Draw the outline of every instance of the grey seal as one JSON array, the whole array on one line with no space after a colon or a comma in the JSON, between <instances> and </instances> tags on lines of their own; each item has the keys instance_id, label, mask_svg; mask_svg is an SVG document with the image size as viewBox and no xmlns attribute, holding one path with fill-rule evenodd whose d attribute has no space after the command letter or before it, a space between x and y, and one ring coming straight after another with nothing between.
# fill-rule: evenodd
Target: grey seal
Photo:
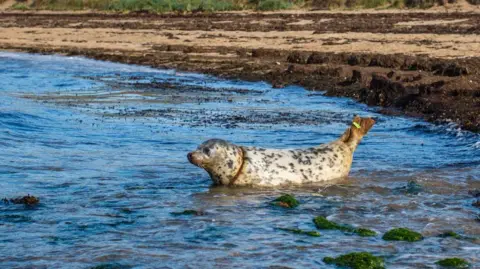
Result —
<instances>
[{"instance_id":1,"label":"grey seal","mask_svg":"<svg viewBox=\"0 0 480 269\"><path fill-rule=\"evenodd\" d=\"M194 151L188 153L187 158L193 164L207 171L215 185L243 186L247 185L262 186L274 186L292 184L305 184L331 180L348 176L350 171L353 158L353 154L364 135L371 129L375 122L372 118L361 118L356 115L351 125L337 140L314 147L299 149L272 149L240 146L220 139L211 139L203 143Z\"/></svg>"}]
</instances>

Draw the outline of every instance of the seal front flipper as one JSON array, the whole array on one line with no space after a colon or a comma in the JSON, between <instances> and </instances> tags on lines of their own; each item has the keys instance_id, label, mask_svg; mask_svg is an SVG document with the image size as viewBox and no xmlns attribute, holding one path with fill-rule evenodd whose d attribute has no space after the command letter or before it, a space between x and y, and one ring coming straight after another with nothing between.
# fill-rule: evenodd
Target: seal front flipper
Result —
<instances>
[{"instance_id":1,"label":"seal front flipper","mask_svg":"<svg viewBox=\"0 0 480 269\"><path fill-rule=\"evenodd\" d=\"M356 148L361 140L367 133L372 127L375 123L375 120L371 118L362 118L358 116L355 116L350 127L349 126L339 140L347 144L352 151L353 152Z\"/></svg>"}]
</instances>

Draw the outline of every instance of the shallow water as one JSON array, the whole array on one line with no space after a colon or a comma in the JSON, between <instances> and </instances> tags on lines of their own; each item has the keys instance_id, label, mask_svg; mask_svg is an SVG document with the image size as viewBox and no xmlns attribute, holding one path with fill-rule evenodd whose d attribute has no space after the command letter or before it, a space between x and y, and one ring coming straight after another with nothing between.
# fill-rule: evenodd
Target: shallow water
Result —
<instances>
[{"instance_id":1,"label":"shallow water","mask_svg":"<svg viewBox=\"0 0 480 269\"><path fill-rule=\"evenodd\" d=\"M331 268L322 262L322 257L339 255L354 251L368 251L386 258L387 268L435 268L434 262L441 258L455 256L465 258L480 268L480 224L477 219L480 210L471 205L474 199L467 191L480 187L480 136L460 130L452 125L435 126L415 119L380 115L376 110L343 98L332 98L297 87L273 89L268 84L225 80L202 75L96 61L75 57L45 56L0 52L0 196L9 198L30 194L42 199L39 207L0 204L0 268L86 268L97 265L114 263L125 268L265 268L277 266L296 268ZM355 114L377 117L377 123L356 151L351 176L337 183L299 188L260 189L211 187L207 173L188 163L185 155L203 141L213 137L226 139L238 144L280 148L312 146L338 138ZM298 228L314 230L312 218L319 214L341 223L370 228L378 232L378 236L365 238L336 231L321 231L322 237L310 237L288 233L277 228ZM417 243L387 242L382 240L380 235L393 227L408 227L422 233L427 238ZM283 192L293 192L303 204L296 209L290 210L274 208L267 203ZM204 210L204 216L174 216L170 213L187 209ZM435 235L451 229L471 239L440 238ZM409 192L404 188L411 179L424 187L418 192Z\"/></svg>"}]
</instances>

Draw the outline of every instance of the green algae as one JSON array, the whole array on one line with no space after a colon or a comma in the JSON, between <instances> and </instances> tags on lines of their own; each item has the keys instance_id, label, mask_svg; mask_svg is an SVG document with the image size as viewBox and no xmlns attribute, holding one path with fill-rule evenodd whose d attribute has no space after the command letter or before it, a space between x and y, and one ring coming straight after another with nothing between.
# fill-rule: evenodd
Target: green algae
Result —
<instances>
[{"instance_id":1,"label":"green algae","mask_svg":"<svg viewBox=\"0 0 480 269\"><path fill-rule=\"evenodd\" d=\"M204 215L204 212L195 210L183 210L185 211L175 212L171 212L170 214L175 216L186 215L191 215L200 216Z\"/></svg>"},{"instance_id":2,"label":"green algae","mask_svg":"<svg viewBox=\"0 0 480 269\"><path fill-rule=\"evenodd\" d=\"M299 234L311 236L315 237L319 237L322 235L319 232L315 231L307 231L299 229L287 228L279 228L280 230L290 232L295 234Z\"/></svg>"},{"instance_id":3,"label":"green algae","mask_svg":"<svg viewBox=\"0 0 480 269\"><path fill-rule=\"evenodd\" d=\"M355 228L353 232L358 235L364 237L376 236L376 232L365 228L357 228L356 230Z\"/></svg>"},{"instance_id":4,"label":"green algae","mask_svg":"<svg viewBox=\"0 0 480 269\"><path fill-rule=\"evenodd\" d=\"M452 231L447 231L443 233L437 236L440 237L445 238L447 237L451 237L457 239L464 239L464 237Z\"/></svg>"},{"instance_id":5,"label":"green algae","mask_svg":"<svg viewBox=\"0 0 480 269\"><path fill-rule=\"evenodd\" d=\"M344 228L345 227L341 226L334 222L332 222L328 220L324 217L323 216L319 216L313 219L315 225L318 229L335 230L343 230Z\"/></svg>"},{"instance_id":6,"label":"green algae","mask_svg":"<svg viewBox=\"0 0 480 269\"><path fill-rule=\"evenodd\" d=\"M376 232L369 229L363 228L355 228L344 225L341 225L334 222L328 220L324 217L323 216L319 216L315 218L314 217L313 221L315 225L318 229L331 230L339 230L344 232L353 233L363 237L374 236L376 235Z\"/></svg>"},{"instance_id":7,"label":"green algae","mask_svg":"<svg viewBox=\"0 0 480 269\"><path fill-rule=\"evenodd\" d=\"M441 267L450 268L455 268L460 269L469 268L470 264L465 260L460 258L455 257L453 258L448 258L437 261L436 264L440 265Z\"/></svg>"},{"instance_id":8,"label":"green algae","mask_svg":"<svg viewBox=\"0 0 480 269\"><path fill-rule=\"evenodd\" d=\"M388 231L388 232L383 235L382 239L389 241L405 241L412 242L419 241L423 239L423 236L419 233L406 228L395 228Z\"/></svg>"},{"instance_id":9,"label":"green algae","mask_svg":"<svg viewBox=\"0 0 480 269\"><path fill-rule=\"evenodd\" d=\"M443 233L438 235L438 237L445 238L449 237L454 238L460 240L470 241L473 242L477 242L479 239L475 237L471 237L458 234L452 231L447 231Z\"/></svg>"},{"instance_id":10,"label":"green algae","mask_svg":"<svg viewBox=\"0 0 480 269\"><path fill-rule=\"evenodd\" d=\"M384 260L380 257L373 256L373 255L367 252L355 252L343 255L334 258L330 257L326 257L322 260L328 264L333 264L337 266L355 269L383 269L385 268L384 264Z\"/></svg>"},{"instance_id":11,"label":"green algae","mask_svg":"<svg viewBox=\"0 0 480 269\"><path fill-rule=\"evenodd\" d=\"M285 194L281 196L272 201L272 204L278 206L288 208L294 208L298 206L299 206L300 203L298 201L293 195L289 194Z\"/></svg>"}]
</instances>

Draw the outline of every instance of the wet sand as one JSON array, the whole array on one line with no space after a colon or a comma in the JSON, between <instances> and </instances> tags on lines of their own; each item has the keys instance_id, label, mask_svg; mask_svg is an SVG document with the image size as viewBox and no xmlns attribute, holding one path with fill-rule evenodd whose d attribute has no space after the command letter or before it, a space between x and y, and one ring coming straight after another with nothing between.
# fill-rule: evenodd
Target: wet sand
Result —
<instances>
[{"instance_id":1,"label":"wet sand","mask_svg":"<svg viewBox=\"0 0 480 269\"><path fill-rule=\"evenodd\" d=\"M455 122L465 129L478 132L480 128L480 16L475 12L391 12L366 14L352 13L311 12L259 13L245 12L179 15L67 13L0 13L0 49L42 53L57 53L69 55L81 55L96 59L205 73L224 77L255 81L265 80L278 88L288 85L300 85L312 90L325 91L327 95L350 97L369 105L384 107L383 114L402 114L423 118L432 122Z\"/></svg>"}]
</instances>

